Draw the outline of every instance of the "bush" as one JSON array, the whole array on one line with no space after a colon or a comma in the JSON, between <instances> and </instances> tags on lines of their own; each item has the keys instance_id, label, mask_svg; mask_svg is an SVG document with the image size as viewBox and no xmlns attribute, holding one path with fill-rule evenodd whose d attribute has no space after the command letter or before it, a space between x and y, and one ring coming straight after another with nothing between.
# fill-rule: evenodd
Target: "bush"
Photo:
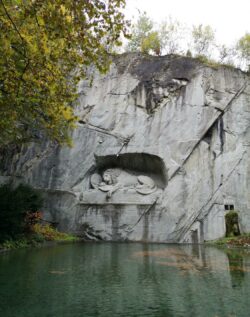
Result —
<instances>
[{"instance_id":1,"label":"bush","mask_svg":"<svg viewBox=\"0 0 250 317\"><path fill-rule=\"evenodd\" d=\"M232 210L225 215L226 227L226 237L240 236L240 231L238 221L238 214L236 211Z\"/></svg>"},{"instance_id":2,"label":"bush","mask_svg":"<svg viewBox=\"0 0 250 317\"><path fill-rule=\"evenodd\" d=\"M42 205L42 199L39 193L31 187L27 185L19 185L18 187L14 188L9 184L0 187L0 242L17 238L17 237L25 232L26 228L26 224L27 214L36 212Z\"/></svg>"},{"instance_id":3,"label":"bush","mask_svg":"<svg viewBox=\"0 0 250 317\"><path fill-rule=\"evenodd\" d=\"M58 231L49 224L43 224L37 223L32 226L32 230L36 235L41 236L46 240L49 241L73 241L77 240L77 238L73 236L66 233L60 232Z\"/></svg>"}]
</instances>

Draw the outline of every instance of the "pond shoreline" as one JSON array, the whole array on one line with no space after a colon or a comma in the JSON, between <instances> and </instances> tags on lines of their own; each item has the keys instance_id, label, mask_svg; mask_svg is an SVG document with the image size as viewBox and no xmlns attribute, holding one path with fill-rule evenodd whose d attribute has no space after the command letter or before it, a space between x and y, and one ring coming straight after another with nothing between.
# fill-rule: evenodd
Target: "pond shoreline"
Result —
<instances>
[{"instance_id":1,"label":"pond shoreline","mask_svg":"<svg viewBox=\"0 0 250 317\"><path fill-rule=\"evenodd\" d=\"M241 235L230 237L221 238L216 240L205 242L206 245L218 246L232 248L250 248L250 233L249 233Z\"/></svg>"},{"instance_id":2,"label":"pond shoreline","mask_svg":"<svg viewBox=\"0 0 250 317\"><path fill-rule=\"evenodd\" d=\"M50 247L56 246L60 244L79 243L123 243L128 244L132 243L151 244L156 244L177 245L181 246L188 245L193 245L195 244L179 243L158 242L138 241L115 241L93 240L88 240L74 236L70 236L70 239L55 240L51 240L37 241L32 238L23 238L25 239L7 241L1 244L0 245L0 253L11 251L11 250L26 249ZM222 248L239 249L250 249L250 233L234 237L227 237L211 241L207 241L198 245L206 247L206 246L210 246ZM7 243L7 247L3 246Z\"/></svg>"},{"instance_id":3,"label":"pond shoreline","mask_svg":"<svg viewBox=\"0 0 250 317\"><path fill-rule=\"evenodd\" d=\"M10 245L7 246L9 247L4 247L4 243L0 245L0 253L6 252L14 250L25 249L37 249L41 248L50 247L56 246L60 244L66 244L83 242L83 240L79 238L75 237L75 239L67 240L59 240L43 241L39 242L35 241L32 239L25 239L25 243L22 243L23 240L17 240L11 241ZM5 243L8 242L7 240Z\"/></svg>"}]
</instances>

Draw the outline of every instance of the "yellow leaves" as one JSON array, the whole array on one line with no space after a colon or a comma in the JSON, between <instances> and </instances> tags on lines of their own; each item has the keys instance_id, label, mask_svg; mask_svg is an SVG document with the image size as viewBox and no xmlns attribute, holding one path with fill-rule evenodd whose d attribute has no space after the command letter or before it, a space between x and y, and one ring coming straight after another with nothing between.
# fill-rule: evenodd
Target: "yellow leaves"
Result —
<instances>
[{"instance_id":1,"label":"yellow leaves","mask_svg":"<svg viewBox=\"0 0 250 317\"><path fill-rule=\"evenodd\" d=\"M62 4L60 6L60 11L61 11L64 16L66 12L66 7Z\"/></svg>"},{"instance_id":2,"label":"yellow leaves","mask_svg":"<svg viewBox=\"0 0 250 317\"><path fill-rule=\"evenodd\" d=\"M107 49L117 42L120 34L124 32L123 24L124 20L119 11L125 1L109 0L109 6L105 8L100 0L77 1L67 0L25 1L10 0L5 2L8 13L8 16L0 5L0 23L1 27L0 38L0 103L1 109L8 109L8 115L5 116L4 125L0 123L0 146L3 141L3 134L9 133L9 138L15 140L16 136L31 136L33 130L40 130L53 139L62 142L70 143L69 133L76 120L73 110L70 106L77 97L77 76L81 75L81 77L86 75L86 67L92 63L101 71L106 70L109 62ZM80 65L79 72L74 71ZM1 90L2 86L5 90L3 94Z\"/></svg>"},{"instance_id":3,"label":"yellow leaves","mask_svg":"<svg viewBox=\"0 0 250 317\"><path fill-rule=\"evenodd\" d=\"M69 24L72 20L72 18L70 14L69 13L69 12L63 4L61 4L60 7L60 11L63 16L65 16L65 19Z\"/></svg>"},{"instance_id":4,"label":"yellow leaves","mask_svg":"<svg viewBox=\"0 0 250 317\"><path fill-rule=\"evenodd\" d=\"M57 39L56 43L58 48L62 50L65 46L66 43L64 38L61 38Z\"/></svg>"},{"instance_id":5,"label":"yellow leaves","mask_svg":"<svg viewBox=\"0 0 250 317\"><path fill-rule=\"evenodd\" d=\"M45 22L42 16L38 15L37 15L36 19L37 17L37 22L39 26L44 26L45 24Z\"/></svg>"},{"instance_id":6,"label":"yellow leaves","mask_svg":"<svg viewBox=\"0 0 250 317\"><path fill-rule=\"evenodd\" d=\"M69 15L68 14L65 18L68 23L70 23L72 21L72 17Z\"/></svg>"},{"instance_id":7,"label":"yellow leaves","mask_svg":"<svg viewBox=\"0 0 250 317\"><path fill-rule=\"evenodd\" d=\"M51 49L48 44L49 43L48 38L46 34L47 33L42 33L41 36L40 45L42 49L44 54L47 55L49 55L51 51Z\"/></svg>"},{"instance_id":8,"label":"yellow leaves","mask_svg":"<svg viewBox=\"0 0 250 317\"><path fill-rule=\"evenodd\" d=\"M24 33L23 31L22 36L22 38L30 45L34 44L33 43L33 37L30 33L26 32Z\"/></svg>"},{"instance_id":9,"label":"yellow leaves","mask_svg":"<svg viewBox=\"0 0 250 317\"><path fill-rule=\"evenodd\" d=\"M157 31L153 31L155 32L151 32L144 38L143 39L141 43L141 51L144 53L148 53L151 49L156 55L160 55L161 47L161 43L159 35Z\"/></svg>"},{"instance_id":10,"label":"yellow leaves","mask_svg":"<svg viewBox=\"0 0 250 317\"><path fill-rule=\"evenodd\" d=\"M3 50L4 49L6 53L11 54L12 54L12 52L11 43L9 39L5 37L1 42L3 46Z\"/></svg>"},{"instance_id":11,"label":"yellow leaves","mask_svg":"<svg viewBox=\"0 0 250 317\"><path fill-rule=\"evenodd\" d=\"M64 107L62 111L63 116L67 121L71 121L74 120L74 116L72 108L68 107Z\"/></svg>"}]
</instances>

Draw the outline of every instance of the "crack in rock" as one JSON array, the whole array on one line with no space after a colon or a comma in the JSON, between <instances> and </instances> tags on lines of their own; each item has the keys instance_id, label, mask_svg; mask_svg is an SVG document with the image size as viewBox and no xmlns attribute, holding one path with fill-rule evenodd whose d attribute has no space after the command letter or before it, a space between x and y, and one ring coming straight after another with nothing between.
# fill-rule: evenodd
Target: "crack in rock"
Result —
<instances>
[{"instance_id":1,"label":"crack in rock","mask_svg":"<svg viewBox=\"0 0 250 317\"><path fill-rule=\"evenodd\" d=\"M208 214L211 209L211 206L203 215L204 208L206 208L216 197L216 195L219 191L229 180L231 176L243 159L244 155L248 152L244 151L241 158L240 158L224 180L217 188L213 193L208 200L198 211L193 213L188 219L183 219L184 222L185 220L185 225L181 224L178 225L183 227L178 229L178 228L171 233L170 236L174 237L175 236L177 241L181 241L190 229L193 224L199 219L197 218L205 218Z\"/></svg>"}]
</instances>

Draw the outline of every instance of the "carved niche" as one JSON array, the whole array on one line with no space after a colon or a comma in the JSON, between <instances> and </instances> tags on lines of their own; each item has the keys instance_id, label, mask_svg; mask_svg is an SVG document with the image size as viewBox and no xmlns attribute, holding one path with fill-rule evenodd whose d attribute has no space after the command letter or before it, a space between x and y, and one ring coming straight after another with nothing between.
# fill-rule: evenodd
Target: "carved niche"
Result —
<instances>
[{"instance_id":1,"label":"carved niche","mask_svg":"<svg viewBox=\"0 0 250 317\"><path fill-rule=\"evenodd\" d=\"M118 156L112 155L96 157L96 167L90 176L90 190L94 190L100 193L102 192L107 193L106 197L110 199L115 192L137 194L142 197L143 196L150 195L158 190L165 188L167 180L167 174L164 163L159 157L145 153L125 153Z\"/></svg>"}]
</instances>

